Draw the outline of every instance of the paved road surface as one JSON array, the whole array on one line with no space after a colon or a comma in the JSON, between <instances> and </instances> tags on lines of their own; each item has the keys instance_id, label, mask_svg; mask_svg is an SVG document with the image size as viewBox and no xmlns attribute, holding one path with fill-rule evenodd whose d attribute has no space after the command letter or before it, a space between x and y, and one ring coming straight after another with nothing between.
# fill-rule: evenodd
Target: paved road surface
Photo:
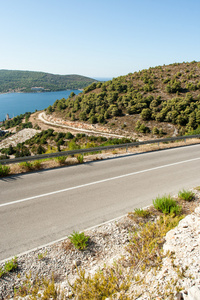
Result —
<instances>
[{"instance_id":1,"label":"paved road surface","mask_svg":"<svg viewBox=\"0 0 200 300\"><path fill-rule=\"evenodd\" d=\"M82 230L125 214L137 207L143 207L149 205L156 196L170 193L173 195L183 188L188 188L200 185L200 145L195 145L168 150L126 156L56 169L14 176L0 179L0 260L2 260L69 235L75 230Z\"/></svg>"}]
</instances>

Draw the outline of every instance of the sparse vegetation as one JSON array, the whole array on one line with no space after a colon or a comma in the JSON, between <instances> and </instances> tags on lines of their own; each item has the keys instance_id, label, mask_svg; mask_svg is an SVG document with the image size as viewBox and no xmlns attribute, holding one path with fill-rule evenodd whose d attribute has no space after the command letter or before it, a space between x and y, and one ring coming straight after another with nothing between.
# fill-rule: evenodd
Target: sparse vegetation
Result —
<instances>
[{"instance_id":1,"label":"sparse vegetation","mask_svg":"<svg viewBox=\"0 0 200 300\"><path fill-rule=\"evenodd\" d=\"M15 270L16 270L18 266L17 257L14 257L14 258L10 260L5 262L4 267L3 269L1 266L0 271L0 278L6 274Z\"/></svg>"},{"instance_id":2,"label":"sparse vegetation","mask_svg":"<svg viewBox=\"0 0 200 300\"><path fill-rule=\"evenodd\" d=\"M41 260L45 258L47 254L47 251L43 252L38 254L38 259Z\"/></svg>"},{"instance_id":3,"label":"sparse vegetation","mask_svg":"<svg viewBox=\"0 0 200 300\"><path fill-rule=\"evenodd\" d=\"M158 267L160 264L163 257L162 246L164 241L164 237L168 231L174 228L182 218L182 216L161 216L157 222L148 222L142 226L142 228L137 232L133 232L131 235L130 243L127 248L127 249L130 254L131 266L135 267L139 264L143 271L150 267Z\"/></svg>"},{"instance_id":4,"label":"sparse vegetation","mask_svg":"<svg viewBox=\"0 0 200 300\"><path fill-rule=\"evenodd\" d=\"M28 296L32 297L28 299L40 299L44 300L53 299L57 299L62 300L66 299L63 294L57 286L56 287L53 274L51 279L49 279L45 277L39 278L39 276L35 277L34 283L31 283L31 273L30 275L26 275L26 281L20 286L14 289L15 300L16 299L18 299L15 297L24 297Z\"/></svg>"},{"instance_id":5,"label":"sparse vegetation","mask_svg":"<svg viewBox=\"0 0 200 300\"><path fill-rule=\"evenodd\" d=\"M134 215L137 217L145 218L149 217L151 213L150 212L148 209L137 208L135 209L134 210Z\"/></svg>"},{"instance_id":6,"label":"sparse vegetation","mask_svg":"<svg viewBox=\"0 0 200 300\"><path fill-rule=\"evenodd\" d=\"M84 270L78 270L78 277L73 285L71 286L73 293L70 298L73 299L75 295L79 297L79 299L95 299L97 300L106 299L111 296L115 297L119 292L124 291L124 297L119 299L129 299L125 294L128 289L130 285L130 282L127 277L122 274L117 268L113 267L112 268L107 267L103 271L99 270L93 275L86 275Z\"/></svg>"},{"instance_id":7,"label":"sparse vegetation","mask_svg":"<svg viewBox=\"0 0 200 300\"><path fill-rule=\"evenodd\" d=\"M193 192L192 191L188 191L183 189L182 191L179 191L178 196L180 199L187 201L191 201L193 200L195 196Z\"/></svg>"},{"instance_id":8,"label":"sparse vegetation","mask_svg":"<svg viewBox=\"0 0 200 300\"><path fill-rule=\"evenodd\" d=\"M158 213L158 211L152 207L152 209L136 209L130 215L140 219L142 217L144 221L131 229L129 237L129 242L126 248L129 255L124 256L110 266L105 266L92 274L87 274L83 268L76 267L76 278L74 282L69 284L72 290L67 296L64 291L61 292L59 285L55 285L54 274L49 278L37 275L33 280L31 273L26 275L26 279L22 284L17 286L14 290L15 297L30 297L30 299L81 299L104 299L109 298L127 299L127 300L141 296L145 291L145 287L149 285L146 276L150 271L151 276L156 275L162 266L163 259L171 259L174 273L179 280L185 277L184 273L186 269L180 268L172 263L175 257L172 254L164 253L162 248L165 238L167 232L177 226L179 222L185 215L180 214L176 216L173 214ZM159 296L163 299L174 299L176 293L182 289L176 278L170 282L166 283L165 289L159 287L159 282L155 290L151 295L153 297L155 291L155 297ZM80 250L86 249L89 237L83 233L75 232L69 237L68 242ZM47 252L40 252L37 259L41 260L46 257ZM64 247L64 251L73 251L70 245ZM14 270L11 263L7 268L7 272ZM4 275L4 269L0 269L0 274ZM171 197L165 196L158 199L167 199ZM151 215L151 221L147 218ZM168 203L167 207L171 206Z\"/></svg>"},{"instance_id":9,"label":"sparse vegetation","mask_svg":"<svg viewBox=\"0 0 200 300\"><path fill-rule=\"evenodd\" d=\"M62 99L54 103L51 108L51 114L70 120L73 115L73 120L78 120L94 124L98 123L113 129L121 128L131 132L135 129L137 121L141 123L142 127L140 132L144 134L151 134L154 127L161 129L167 134L169 133L169 127L164 124L169 123L173 124L180 134L184 134L192 130L196 130L200 123L199 107L200 103L199 91L200 87L200 71L198 67L198 63L193 63L172 64L169 71L169 66L151 68L123 76L118 77L101 84L93 84L89 86L80 94L71 96L67 99ZM188 75L187 69L194 74ZM143 123L142 121L149 123L147 124ZM122 126L126 123L125 127Z\"/></svg>"}]
</instances>

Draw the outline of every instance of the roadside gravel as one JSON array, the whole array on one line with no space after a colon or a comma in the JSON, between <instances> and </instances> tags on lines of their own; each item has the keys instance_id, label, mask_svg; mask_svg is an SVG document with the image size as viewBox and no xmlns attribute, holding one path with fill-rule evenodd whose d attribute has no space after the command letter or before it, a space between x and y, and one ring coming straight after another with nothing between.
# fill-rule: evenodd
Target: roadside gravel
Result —
<instances>
[{"instance_id":1,"label":"roadside gravel","mask_svg":"<svg viewBox=\"0 0 200 300\"><path fill-rule=\"evenodd\" d=\"M22 287L28 276L31 283L35 281L36 275L50 278L54 274L55 281L65 293L67 300L70 293L70 288L68 282L73 283L77 276L77 267L85 270L87 274L93 274L99 269L112 264L123 256L127 257L128 254L125 248L129 242L129 232L135 226L135 222L128 215L115 220L111 221L94 228L86 230L85 234L89 236L89 244L87 249L83 251L76 250L67 237L63 240L18 256L18 269L0 278L0 299L5 299L9 296L14 299L14 290ZM185 210L188 214L179 224L176 228L167 233L164 249L173 251L175 259L167 257L163 263L162 269L155 274L150 271L145 276L145 284L144 282L137 286L137 292L140 291L141 295L136 299L172 299L161 296L163 292L168 286L170 282L174 282L174 296L177 292L177 287L183 290L182 295L186 299L190 299L187 294L189 289L193 286L200 287L200 191L194 189L195 197L195 202L188 202L185 206ZM177 269L184 273L182 277L178 276ZM130 293L134 291L135 285L130 289ZM4 262L0 262L0 266L4 267ZM177 300L182 298L173 298ZM22 299L18 297L16 299Z\"/></svg>"}]
</instances>

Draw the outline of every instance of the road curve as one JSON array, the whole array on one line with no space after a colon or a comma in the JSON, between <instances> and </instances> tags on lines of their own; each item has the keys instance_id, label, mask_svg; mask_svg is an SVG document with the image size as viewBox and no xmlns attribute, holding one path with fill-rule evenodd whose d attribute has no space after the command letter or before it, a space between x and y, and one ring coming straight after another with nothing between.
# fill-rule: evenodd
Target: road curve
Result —
<instances>
[{"instance_id":1,"label":"road curve","mask_svg":"<svg viewBox=\"0 0 200 300\"><path fill-rule=\"evenodd\" d=\"M200 144L178 148L133 155L126 155L122 157L92 162L80 165L69 166L61 168L2 178L0 182L0 261L9 257L67 236L74 230L83 230L87 228L120 216L139 207L143 207L152 203L152 199L159 195L167 193L175 194L182 188L186 189L200 185Z\"/></svg>"},{"instance_id":2,"label":"road curve","mask_svg":"<svg viewBox=\"0 0 200 300\"><path fill-rule=\"evenodd\" d=\"M83 133L90 135L101 136L116 138L122 138L126 137L126 136L100 131L92 129L85 129L78 127L73 126L65 125L61 122L60 123L58 119L57 122L50 121L46 120L45 116L46 116L45 112L41 112L43 113L39 113L38 117L38 121L39 120L45 124L51 125L52 126L56 126L67 129L72 130L72 132Z\"/></svg>"}]
</instances>

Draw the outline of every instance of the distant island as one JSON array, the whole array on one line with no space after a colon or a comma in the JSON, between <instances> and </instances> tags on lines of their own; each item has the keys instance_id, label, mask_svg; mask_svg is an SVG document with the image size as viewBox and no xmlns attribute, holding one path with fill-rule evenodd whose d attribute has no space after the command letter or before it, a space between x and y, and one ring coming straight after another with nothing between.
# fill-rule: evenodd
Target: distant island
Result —
<instances>
[{"instance_id":1,"label":"distant island","mask_svg":"<svg viewBox=\"0 0 200 300\"><path fill-rule=\"evenodd\" d=\"M91 84L98 81L97 80L83 76L79 75L57 75L43 72L29 71L7 70L0 70L0 93L15 92L45 92L58 91L72 89L82 89Z\"/></svg>"}]
</instances>

